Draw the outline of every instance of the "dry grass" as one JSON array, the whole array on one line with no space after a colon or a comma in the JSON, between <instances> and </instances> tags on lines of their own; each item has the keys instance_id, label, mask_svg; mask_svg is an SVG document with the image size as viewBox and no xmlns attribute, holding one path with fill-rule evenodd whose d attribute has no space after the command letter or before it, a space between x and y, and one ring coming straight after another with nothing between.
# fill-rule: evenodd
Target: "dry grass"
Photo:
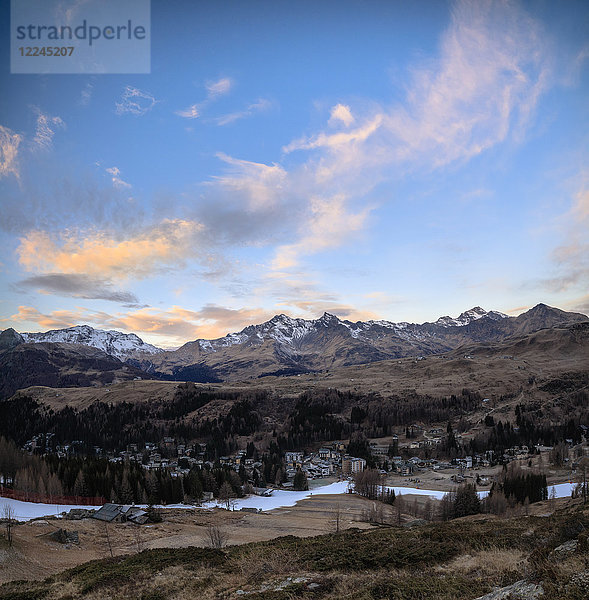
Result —
<instances>
[{"instance_id":1,"label":"dry grass","mask_svg":"<svg viewBox=\"0 0 589 600\"><path fill-rule=\"evenodd\" d=\"M438 567L438 571L447 571L475 578L491 578L495 576L501 580L512 580L525 575L527 554L519 549L503 549L493 548L487 550L483 550L469 554L460 555L445 565Z\"/></svg>"}]
</instances>

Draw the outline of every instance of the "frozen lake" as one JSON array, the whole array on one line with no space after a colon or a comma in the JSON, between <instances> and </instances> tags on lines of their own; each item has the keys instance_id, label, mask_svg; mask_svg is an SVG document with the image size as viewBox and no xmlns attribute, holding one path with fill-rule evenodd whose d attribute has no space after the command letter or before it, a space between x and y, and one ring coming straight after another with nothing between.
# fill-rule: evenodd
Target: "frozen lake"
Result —
<instances>
[{"instance_id":1,"label":"frozen lake","mask_svg":"<svg viewBox=\"0 0 589 600\"><path fill-rule=\"evenodd\" d=\"M254 508L266 511L284 507L294 506L299 501L319 495L338 494L343 494L347 492L349 483L345 481L322 486L306 491L300 492L281 490L275 490L270 497L251 496L241 499L237 499L232 503L236 511L242 508ZM26 521L30 519L46 516L57 516L74 508L91 509L100 507L63 505L54 505L26 502L5 498L0 498L0 516L5 504L11 505L14 511L14 518L20 521ZM409 494L424 495L439 499L443 496L445 492L406 487L388 487L397 494ZM548 487L549 497L554 489L556 498L570 497L575 484L565 483ZM179 504L180 505L168 505L167 508L192 508L191 506ZM217 506L217 502L209 502L203 506L213 507ZM481 498L487 495L489 491L482 491L478 493Z\"/></svg>"}]
</instances>

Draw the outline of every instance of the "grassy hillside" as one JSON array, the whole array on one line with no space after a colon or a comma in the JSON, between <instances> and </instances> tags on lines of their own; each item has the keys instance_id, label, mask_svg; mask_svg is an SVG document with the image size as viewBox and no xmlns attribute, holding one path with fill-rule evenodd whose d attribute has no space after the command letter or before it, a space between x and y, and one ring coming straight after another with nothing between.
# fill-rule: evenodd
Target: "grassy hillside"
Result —
<instances>
[{"instance_id":1,"label":"grassy hillside","mask_svg":"<svg viewBox=\"0 0 589 600\"><path fill-rule=\"evenodd\" d=\"M542 586L545 599L580 600L589 592L589 554L587 544L589 525L589 507L577 504L545 517L520 517L502 521L492 518L466 519L411 528L385 528L363 532L356 530L304 539L289 536L271 541L217 550L192 547L179 549L158 549L118 558L90 562L40 582L14 582L0 587L0 600L82 599L171 600L248 597L253 600L302 598L343 599L471 599L523 579ZM552 552L556 547L576 539L576 550Z\"/></svg>"}]
</instances>

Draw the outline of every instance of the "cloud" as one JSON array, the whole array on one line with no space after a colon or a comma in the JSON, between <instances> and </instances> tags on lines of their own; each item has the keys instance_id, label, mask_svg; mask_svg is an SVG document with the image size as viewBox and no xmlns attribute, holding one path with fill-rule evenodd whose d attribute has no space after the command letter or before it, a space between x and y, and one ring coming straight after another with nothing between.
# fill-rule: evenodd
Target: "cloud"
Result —
<instances>
[{"instance_id":1,"label":"cloud","mask_svg":"<svg viewBox=\"0 0 589 600\"><path fill-rule=\"evenodd\" d=\"M575 200L572 209L572 215L576 222L579 220L584 221L589 220L589 187L585 188L584 186L575 196ZM587 177L588 182L589 181L589 177Z\"/></svg>"},{"instance_id":2,"label":"cloud","mask_svg":"<svg viewBox=\"0 0 589 600\"><path fill-rule=\"evenodd\" d=\"M120 169L117 167L111 167L104 170L112 176L112 182L114 187L120 189L128 189L132 187L130 184L121 179L120 174Z\"/></svg>"},{"instance_id":3,"label":"cloud","mask_svg":"<svg viewBox=\"0 0 589 600\"><path fill-rule=\"evenodd\" d=\"M348 128L355 120L352 114L349 106L341 104L337 104L332 108L329 121L329 125L335 125L339 122L343 123Z\"/></svg>"},{"instance_id":4,"label":"cloud","mask_svg":"<svg viewBox=\"0 0 589 600\"><path fill-rule=\"evenodd\" d=\"M589 316L589 294L585 294L582 296L574 299L566 304L567 308L574 311L579 312L585 315Z\"/></svg>"},{"instance_id":5,"label":"cloud","mask_svg":"<svg viewBox=\"0 0 589 600\"><path fill-rule=\"evenodd\" d=\"M147 307L118 312L112 314L78 307L74 310L57 310L44 313L33 307L24 305L19 306L18 312L8 317L0 319L2 323L22 331L21 323L35 324L44 329L71 327L78 324L86 324L103 329L112 329L135 333L143 339L156 345L173 346L200 339L217 339L230 333L240 331L246 327L264 322L270 319L276 314L285 310L278 306L275 311L259 308L229 308L214 304L206 304L199 310L191 310L178 306L173 306L165 310ZM289 313L293 313L292 307L304 313L307 318L318 318L325 312L355 321L376 318L374 313L358 310L347 305L331 301L301 299L290 307Z\"/></svg>"},{"instance_id":6,"label":"cloud","mask_svg":"<svg viewBox=\"0 0 589 600\"><path fill-rule=\"evenodd\" d=\"M82 90L80 94L80 98L79 103L84 106L87 106L90 102L93 93L94 87L93 83L88 82Z\"/></svg>"},{"instance_id":7,"label":"cloud","mask_svg":"<svg viewBox=\"0 0 589 600\"><path fill-rule=\"evenodd\" d=\"M0 125L0 177L5 177L11 174L18 180L20 180L20 173L18 161L19 147L23 139L22 135L15 133L10 129Z\"/></svg>"},{"instance_id":8,"label":"cloud","mask_svg":"<svg viewBox=\"0 0 589 600\"><path fill-rule=\"evenodd\" d=\"M54 329L71 327L81 321L82 311L76 313L71 311L54 311L49 314L44 314L33 307L22 305L18 307L18 312L7 318L0 319L0 321L8 324L18 330L18 323L34 323L45 329Z\"/></svg>"},{"instance_id":9,"label":"cloud","mask_svg":"<svg viewBox=\"0 0 589 600\"><path fill-rule=\"evenodd\" d=\"M553 68L549 41L535 21L516 6L501 2L459 2L453 11L451 24L440 40L440 58L413 70L404 102L389 106L374 106L367 112L354 114L355 129L344 132L321 132L294 141L284 147L284 152L311 150L318 152L314 161L314 171L325 180L351 180L358 177L372 181L372 187L391 175L390 168L438 168L454 162L465 161L509 139L519 140L533 114L540 95L549 87ZM337 105L329 118L332 125L335 117L352 124L343 105Z\"/></svg>"},{"instance_id":10,"label":"cloud","mask_svg":"<svg viewBox=\"0 0 589 600\"><path fill-rule=\"evenodd\" d=\"M63 121L60 117L52 117L43 113L39 109L35 107L35 111L37 115L36 129L35 136L32 142L36 148L48 150L52 145L52 141L57 127L64 127L65 125Z\"/></svg>"},{"instance_id":11,"label":"cloud","mask_svg":"<svg viewBox=\"0 0 589 600\"><path fill-rule=\"evenodd\" d=\"M589 174L584 170L579 176L581 182L578 190L573 196L573 200L570 209L561 217L563 232L566 242L555 247L552 251L550 257L556 269L556 275L542 280L543 287L554 292L561 292L573 289L586 290L589 286L589 242L587 236L589 229Z\"/></svg>"},{"instance_id":12,"label":"cloud","mask_svg":"<svg viewBox=\"0 0 589 600\"><path fill-rule=\"evenodd\" d=\"M183 118L194 119L200 117L202 112L205 107L215 101L220 97L229 93L233 85L233 81L229 78L222 78L215 81L209 81L204 84L207 91L207 96L202 102L193 104L184 109L175 111L175 114Z\"/></svg>"},{"instance_id":13,"label":"cloud","mask_svg":"<svg viewBox=\"0 0 589 600\"><path fill-rule=\"evenodd\" d=\"M185 118L194 119L200 117L200 111L197 104L194 104L185 109L176 111L175 114L181 117Z\"/></svg>"},{"instance_id":14,"label":"cloud","mask_svg":"<svg viewBox=\"0 0 589 600\"><path fill-rule=\"evenodd\" d=\"M230 170L223 175L214 178L217 184L230 193L243 194L248 209L255 210L274 207L279 200L287 175L286 171L278 164L268 165L234 158L222 153L218 153L217 157L229 166Z\"/></svg>"},{"instance_id":15,"label":"cloud","mask_svg":"<svg viewBox=\"0 0 589 600\"><path fill-rule=\"evenodd\" d=\"M139 302L136 296L130 292L115 289L112 283L106 280L82 274L49 273L44 275L38 275L27 278L18 282L17 286L36 290L40 292L87 299L98 299L137 305Z\"/></svg>"},{"instance_id":16,"label":"cloud","mask_svg":"<svg viewBox=\"0 0 589 600\"><path fill-rule=\"evenodd\" d=\"M74 310L60 310L42 313L34 307L23 305L18 307L18 312L0 321L21 330L18 323L33 323L45 329L70 327L79 324L87 324L104 329L113 329L136 333L145 340L169 346L181 344L198 339L215 339L232 332L238 331L249 325L262 322L272 317L274 313L261 309L231 309L208 303L199 311L190 310L177 306L164 310L147 307L111 314L101 311L94 311L79 307Z\"/></svg>"},{"instance_id":17,"label":"cloud","mask_svg":"<svg viewBox=\"0 0 589 600\"><path fill-rule=\"evenodd\" d=\"M195 244L202 226L195 222L177 219L163 221L157 225L143 230L133 237L119 240L103 232L63 232L55 237L44 231L34 231L21 238L17 250L19 263L25 270L41 273L56 273L81 274L104 278L123 279L128 277L145 278L164 266L177 266L195 253Z\"/></svg>"},{"instance_id":18,"label":"cloud","mask_svg":"<svg viewBox=\"0 0 589 600\"><path fill-rule=\"evenodd\" d=\"M346 198L340 195L327 198L313 198L310 204L311 214L304 224L305 233L297 243L279 246L272 264L273 269L280 270L291 268L297 264L300 256L312 254L327 249L336 247L349 240L350 236L361 230L372 207L367 206L355 213L350 212L346 205Z\"/></svg>"},{"instance_id":19,"label":"cloud","mask_svg":"<svg viewBox=\"0 0 589 600\"><path fill-rule=\"evenodd\" d=\"M250 117L259 112L263 112L269 110L273 104L268 100L263 98L249 105L243 110L228 114L214 119L219 126L223 126L234 122L241 119Z\"/></svg>"},{"instance_id":20,"label":"cloud","mask_svg":"<svg viewBox=\"0 0 589 600\"><path fill-rule=\"evenodd\" d=\"M158 101L154 96L149 93L130 86L126 86L121 97L121 102L116 102L116 114L120 115L128 113L138 116L143 116L152 109Z\"/></svg>"},{"instance_id":21,"label":"cloud","mask_svg":"<svg viewBox=\"0 0 589 600\"><path fill-rule=\"evenodd\" d=\"M222 95L228 94L233 86L233 81L229 78L221 78L215 81L210 81L206 82L205 87L207 91L208 95L208 99L213 99Z\"/></svg>"}]
</instances>

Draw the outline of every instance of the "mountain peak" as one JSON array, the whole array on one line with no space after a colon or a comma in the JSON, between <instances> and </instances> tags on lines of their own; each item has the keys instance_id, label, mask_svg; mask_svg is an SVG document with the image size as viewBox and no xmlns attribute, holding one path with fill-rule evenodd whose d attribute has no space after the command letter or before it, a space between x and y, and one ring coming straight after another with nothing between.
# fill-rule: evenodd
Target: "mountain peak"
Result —
<instances>
[{"instance_id":1,"label":"mountain peak","mask_svg":"<svg viewBox=\"0 0 589 600\"><path fill-rule=\"evenodd\" d=\"M10 349L18 345L24 341L21 335L12 328L8 328L0 333L0 350Z\"/></svg>"},{"instance_id":2,"label":"mountain peak","mask_svg":"<svg viewBox=\"0 0 589 600\"><path fill-rule=\"evenodd\" d=\"M103 351L110 355L122 360L126 359L137 353L155 354L163 351L162 350L146 343L134 333L128 334L119 331L95 329L88 325L84 324L58 330L52 330L42 333L21 333L24 342L33 343L45 342L79 344L89 346Z\"/></svg>"},{"instance_id":3,"label":"mountain peak","mask_svg":"<svg viewBox=\"0 0 589 600\"><path fill-rule=\"evenodd\" d=\"M508 317L502 313L495 311L491 311L489 312L479 306L474 307L461 313L456 319L449 316L440 317L434 324L444 327L458 327L467 325L479 319L486 317L495 320L503 319Z\"/></svg>"},{"instance_id":4,"label":"mountain peak","mask_svg":"<svg viewBox=\"0 0 589 600\"><path fill-rule=\"evenodd\" d=\"M340 322L339 318L336 315L326 312L323 314L318 321L324 324L329 324L335 322Z\"/></svg>"}]
</instances>

